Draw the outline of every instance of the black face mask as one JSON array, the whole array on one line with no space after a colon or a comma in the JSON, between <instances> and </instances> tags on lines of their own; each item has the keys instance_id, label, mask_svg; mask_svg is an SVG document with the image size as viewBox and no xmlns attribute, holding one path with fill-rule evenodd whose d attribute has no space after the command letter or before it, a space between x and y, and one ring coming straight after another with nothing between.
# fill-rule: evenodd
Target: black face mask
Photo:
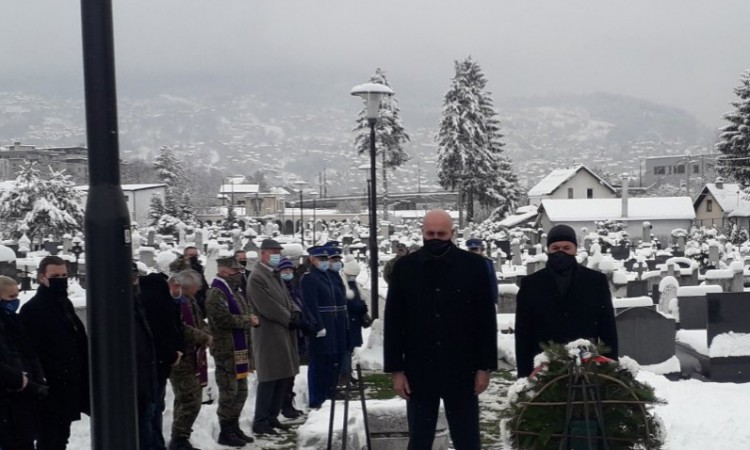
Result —
<instances>
[{"instance_id":1,"label":"black face mask","mask_svg":"<svg viewBox=\"0 0 750 450\"><path fill-rule=\"evenodd\" d=\"M423 240L423 245L427 252L433 256L441 256L445 254L453 245L452 240L430 239Z\"/></svg>"},{"instance_id":2,"label":"black face mask","mask_svg":"<svg viewBox=\"0 0 750 450\"><path fill-rule=\"evenodd\" d=\"M238 263L244 267L246 267L247 263L247 261L245 260L239 260Z\"/></svg>"},{"instance_id":3,"label":"black face mask","mask_svg":"<svg viewBox=\"0 0 750 450\"><path fill-rule=\"evenodd\" d=\"M564 272L568 270L574 266L577 262L576 257L568 254L562 251L558 251L550 254L548 256L547 266L552 270L558 272Z\"/></svg>"},{"instance_id":4,"label":"black face mask","mask_svg":"<svg viewBox=\"0 0 750 450\"><path fill-rule=\"evenodd\" d=\"M49 285L49 289L52 293L63 295L67 295L68 281L67 277L62 277L58 278L48 278Z\"/></svg>"}]
</instances>

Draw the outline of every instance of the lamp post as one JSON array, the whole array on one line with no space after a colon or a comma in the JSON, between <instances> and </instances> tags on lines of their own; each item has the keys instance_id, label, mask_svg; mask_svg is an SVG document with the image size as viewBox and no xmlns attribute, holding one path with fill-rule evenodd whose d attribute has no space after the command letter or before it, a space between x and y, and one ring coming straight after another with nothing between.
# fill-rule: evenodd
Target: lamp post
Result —
<instances>
[{"instance_id":1,"label":"lamp post","mask_svg":"<svg viewBox=\"0 0 750 450\"><path fill-rule=\"evenodd\" d=\"M313 231L312 229L313 236L313 240L312 245L315 245L317 243L316 232L317 219L316 216L316 198L318 197L319 193L318 191L313 191L308 195L312 196L313 200Z\"/></svg>"},{"instance_id":2,"label":"lamp post","mask_svg":"<svg viewBox=\"0 0 750 450\"><path fill-rule=\"evenodd\" d=\"M306 184L308 184L304 181L300 180L293 183L298 187L299 196L300 214L300 228L301 244L304 248L305 243L304 242L304 235L305 227L303 209L303 189Z\"/></svg>"},{"instance_id":3,"label":"lamp post","mask_svg":"<svg viewBox=\"0 0 750 450\"><path fill-rule=\"evenodd\" d=\"M370 265L371 301L372 318L376 320L379 316L378 271L377 224L376 197L376 165L375 126L379 117L379 112L382 99L386 96L393 95L393 91L387 86L375 83L365 83L352 88L351 95L362 97L366 104L366 115L370 129L369 149L370 163L369 204L369 229Z\"/></svg>"},{"instance_id":4,"label":"lamp post","mask_svg":"<svg viewBox=\"0 0 750 450\"><path fill-rule=\"evenodd\" d=\"M79 279L79 258L83 251L83 247L81 246L82 240L77 236L72 239L72 244L71 251L75 256L75 263L72 269L73 275L74 278Z\"/></svg>"}]
</instances>

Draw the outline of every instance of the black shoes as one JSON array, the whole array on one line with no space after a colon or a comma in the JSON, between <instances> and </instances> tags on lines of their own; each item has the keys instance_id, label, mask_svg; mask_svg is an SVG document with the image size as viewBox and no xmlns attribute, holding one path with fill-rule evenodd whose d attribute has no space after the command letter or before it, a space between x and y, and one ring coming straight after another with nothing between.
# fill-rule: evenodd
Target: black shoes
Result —
<instances>
[{"instance_id":1,"label":"black shoes","mask_svg":"<svg viewBox=\"0 0 750 450\"><path fill-rule=\"evenodd\" d=\"M238 437L243 440L247 443L251 443L254 442L254 438L245 434L242 430L239 425L239 419L236 420L232 422L232 426L233 430Z\"/></svg>"},{"instance_id":2,"label":"black shoes","mask_svg":"<svg viewBox=\"0 0 750 450\"><path fill-rule=\"evenodd\" d=\"M252 426L253 434L258 435L278 435L278 433L272 428L270 424L266 423L258 424Z\"/></svg>"},{"instance_id":3,"label":"black shoes","mask_svg":"<svg viewBox=\"0 0 750 450\"><path fill-rule=\"evenodd\" d=\"M289 407L282 409L281 413L285 418L290 419L296 419L303 415L303 412L294 408L295 407Z\"/></svg>"},{"instance_id":4,"label":"black shoes","mask_svg":"<svg viewBox=\"0 0 750 450\"><path fill-rule=\"evenodd\" d=\"M270 419L268 423L269 423L270 427L274 428L275 429L279 429L285 431L291 429L291 426L286 424L282 424L277 418L272 418L274 419Z\"/></svg>"},{"instance_id":5,"label":"black shoes","mask_svg":"<svg viewBox=\"0 0 750 450\"><path fill-rule=\"evenodd\" d=\"M248 442L237 434L232 423L228 422L220 422L221 430L218 439L218 444L238 448L244 447Z\"/></svg>"},{"instance_id":6,"label":"black shoes","mask_svg":"<svg viewBox=\"0 0 750 450\"><path fill-rule=\"evenodd\" d=\"M201 450L192 446L187 438L181 437L172 438L168 447L168 450Z\"/></svg>"}]
</instances>

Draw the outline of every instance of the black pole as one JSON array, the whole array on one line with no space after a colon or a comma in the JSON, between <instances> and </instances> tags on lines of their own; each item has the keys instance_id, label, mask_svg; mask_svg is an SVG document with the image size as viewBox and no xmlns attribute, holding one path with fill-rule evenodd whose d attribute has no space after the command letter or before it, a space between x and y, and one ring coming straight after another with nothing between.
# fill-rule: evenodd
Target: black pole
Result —
<instances>
[{"instance_id":1,"label":"black pole","mask_svg":"<svg viewBox=\"0 0 750 450\"><path fill-rule=\"evenodd\" d=\"M90 358L91 402L91 445L93 450L138 449L133 324L134 311L132 295L131 272L132 256L129 215L120 184L119 154L112 15L112 0L81 0L82 28L89 179L89 188L85 219L85 234L87 265L87 306Z\"/></svg>"},{"instance_id":2,"label":"black pole","mask_svg":"<svg viewBox=\"0 0 750 450\"><path fill-rule=\"evenodd\" d=\"M303 195L302 188L300 185L300 212L301 230L300 235L301 233L301 244L304 248L304 234L305 228L303 212Z\"/></svg>"},{"instance_id":3,"label":"black pole","mask_svg":"<svg viewBox=\"0 0 750 450\"><path fill-rule=\"evenodd\" d=\"M368 120L370 128L370 208L369 228L370 263L371 299L371 312L373 320L379 318L378 274L378 262L377 233L376 170L376 162L375 127L377 119L372 118Z\"/></svg>"}]
</instances>

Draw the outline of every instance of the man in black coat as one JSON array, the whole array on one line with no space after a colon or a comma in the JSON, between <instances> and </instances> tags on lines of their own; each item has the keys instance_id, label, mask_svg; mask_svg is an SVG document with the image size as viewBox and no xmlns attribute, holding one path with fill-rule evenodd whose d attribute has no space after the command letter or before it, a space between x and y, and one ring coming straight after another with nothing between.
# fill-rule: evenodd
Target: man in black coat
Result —
<instances>
[{"instance_id":1,"label":"man in black coat","mask_svg":"<svg viewBox=\"0 0 750 450\"><path fill-rule=\"evenodd\" d=\"M34 450L34 413L38 400L46 396L48 389L45 384L40 362L28 343L28 339L16 313L19 303L18 294L19 290L16 281L6 276L0 276L0 448L7 450Z\"/></svg>"},{"instance_id":2,"label":"man in black coat","mask_svg":"<svg viewBox=\"0 0 750 450\"><path fill-rule=\"evenodd\" d=\"M41 261L37 270L37 276L40 284L36 295L23 306L20 313L21 322L26 331L32 348L39 358L49 387L49 396L40 403L37 418L37 450L62 450L66 448L70 433L70 428L73 421L80 420L81 413L90 413L88 358L88 344L84 325L76 315L72 304L67 295L67 268L64 260L56 256L47 256Z\"/></svg>"},{"instance_id":3,"label":"man in black coat","mask_svg":"<svg viewBox=\"0 0 750 450\"><path fill-rule=\"evenodd\" d=\"M495 308L491 294L488 270L482 257L460 249L452 243L453 225L450 216L443 210L432 210L425 216L423 227L424 248L403 257L395 264L386 300L384 330L384 371L392 373L394 390L407 401L407 412L410 435L409 450L427 450L432 448L440 401L443 400L454 447L458 450L476 450L481 448L479 426L478 397L489 385L489 372L497 368L497 332Z\"/></svg>"},{"instance_id":4,"label":"man in black coat","mask_svg":"<svg viewBox=\"0 0 750 450\"><path fill-rule=\"evenodd\" d=\"M161 273L145 275L139 279L140 301L143 308L148 325L152 333L157 362L157 388L152 428L157 444L157 449L166 449L166 443L163 437L162 428L162 419L165 408L165 401L166 385L172 367L178 363L182 355L181 351L184 347L184 334L178 300L180 296L179 287L175 293L170 291L167 274ZM170 270L175 272L187 267L187 262L179 258L170 265Z\"/></svg>"},{"instance_id":5,"label":"man in black coat","mask_svg":"<svg viewBox=\"0 0 750 450\"><path fill-rule=\"evenodd\" d=\"M518 377L528 377L533 370L533 358L542 351L541 345L552 341L561 345L580 338L589 339L594 343L601 341L612 350L606 355L616 359L618 355L617 333L611 296L606 277L603 273L580 266L576 261L577 241L575 231L567 225L557 225L550 230L547 240L548 258L546 268L523 278L517 298L515 336Z\"/></svg>"}]
</instances>

